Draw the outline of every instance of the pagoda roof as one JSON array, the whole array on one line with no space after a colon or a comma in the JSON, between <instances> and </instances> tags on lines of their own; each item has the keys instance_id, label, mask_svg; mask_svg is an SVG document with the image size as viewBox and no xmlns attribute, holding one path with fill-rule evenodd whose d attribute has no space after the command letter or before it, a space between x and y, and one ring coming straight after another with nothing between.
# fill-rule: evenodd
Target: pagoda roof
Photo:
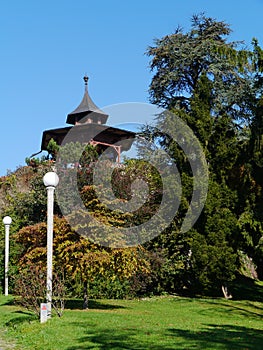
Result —
<instances>
[{"instance_id":1,"label":"pagoda roof","mask_svg":"<svg viewBox=\"0 0 263 350\"><path fill-rule=\"evenodd\" d=\"M67 136L67 140L66 143L71 142L90 143L92 140L100 142L105 142L111 144L115 144L122 141L122 150L129 150L137 133L109 126L97 124L98 123L91 123L89 124L84 124L68 127L46 130L43 133L42 139L41 150L47 150L47 146L52 137L58 145L62 144L65 137Z\"/></svg>"},{"instance_id":2,"label":"pagoda roof","mask_svg":"<svg viewBox=\"0 0 263 350\"><path fill-rule=\"evenodd\" d=\"M88 77L84 75L85 89L85 90L83 98L81 102L77 108L70 113L68 114L67 118L66 123L71 124L81 123L83 122L81 121L86 119L85 117L89 116L92 112L92 122L98 123L101 124L106 124L108 117L108 115L98 108L89 95L88 90Z\"/></svg>"}]
</instances>

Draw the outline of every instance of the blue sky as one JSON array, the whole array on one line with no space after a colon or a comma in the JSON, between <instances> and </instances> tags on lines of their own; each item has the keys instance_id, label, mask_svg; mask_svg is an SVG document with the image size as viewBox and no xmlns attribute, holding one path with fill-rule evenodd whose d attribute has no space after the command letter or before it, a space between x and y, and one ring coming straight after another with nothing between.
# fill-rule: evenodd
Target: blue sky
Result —
<instances>
[{"instance_id":1,"label":"blue sky","mask_svg":"<svg viewBox=\"0 0 263 350\"><path fill-rule=\"evenodd\" d=\"M82 98L84 89L82 78L86 72L89 77L89 92L95 103L100 107L121 103L132 102L148 103L148 88L151 78L149 67L149 58L144 54L148 45L153 45L153 40L172 33L179 24L187 31L190 25L190 19L193 14L204 12L209 16L229 23L233 31L230 40L243 40L249 45L253 37L258 38L259 44L263 46L263 27L262 22L263 0L242 1L238 0L223 0L219 1L203 0L167 0L159 1L151 0L129 1L113 0L109 1L69 0L48 0L44 1L26 0L0 1L0 36L1 54L0 77L0 97L1 129L0 146L1 152L0 175L6 175L7 169L14 171L18 165L24 165L25 158L40 149L42 131L48 129L66 126L65 122L67 114L76 108ZM109 124L135 122L124 117L109 119Z\"/></svg>"}]
</instances>

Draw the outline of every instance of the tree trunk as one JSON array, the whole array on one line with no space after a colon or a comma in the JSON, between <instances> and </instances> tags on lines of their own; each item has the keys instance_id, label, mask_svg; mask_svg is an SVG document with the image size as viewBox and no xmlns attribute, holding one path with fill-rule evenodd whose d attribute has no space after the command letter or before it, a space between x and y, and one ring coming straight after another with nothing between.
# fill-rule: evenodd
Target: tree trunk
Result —
<instances>
[{"instance_id":1,"label":"tree trunk","mask_svg":"<svg viewBox=\"0 0 263 350\"><path fill-rule=\"evenodd\" d=\"M228 288L227 287L222 285L222 291L223 293L225 298L227 299L231 299L232 297L232 295L228 292Z\"/></svg>"},{"instance_id":2,"label":"tree trunk","mask_svg":"<svg viewBox=\"0 0 263 350\"><path fill-rule=\"evenodd\" d=\"M83 301L83 309L88 309L88 282L86 281L84 281L84 286Z\"/></svg>"}]
</instances>

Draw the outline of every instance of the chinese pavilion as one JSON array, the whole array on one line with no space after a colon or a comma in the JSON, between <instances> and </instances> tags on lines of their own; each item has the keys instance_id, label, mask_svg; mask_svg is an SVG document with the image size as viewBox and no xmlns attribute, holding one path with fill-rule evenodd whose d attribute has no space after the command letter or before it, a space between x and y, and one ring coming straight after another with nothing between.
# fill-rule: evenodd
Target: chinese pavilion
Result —
<instances>
[{"instance_id":1,"label":"chinese pavilion","mask_svg":"<svg viewBox=\"0 0 263 350\"><path fill-rule=\"evenodd\" d=\"M77 141L87 144L89 143L97 146L98 153L102 153L106 148L111 147L113 151L113 158L118 162L120 162L120 152L129 150L135 137L135 133L130 131L108 126L106 124L109 116L97 107L90 97L88 90L88 77L84 75L85 89L83 99L77 108L67 115L66 123L72 125L70 126L61 128L46 130L43 133L41 147L41 151L47 150L48 143L52 139L60 146L67 134L66 142L76 141L76 134L77 136ZM74 128L74 140L71 140L70 136L72 128ZM121 141L121 146L117 144Z\"/></svg>"}]
</instances>

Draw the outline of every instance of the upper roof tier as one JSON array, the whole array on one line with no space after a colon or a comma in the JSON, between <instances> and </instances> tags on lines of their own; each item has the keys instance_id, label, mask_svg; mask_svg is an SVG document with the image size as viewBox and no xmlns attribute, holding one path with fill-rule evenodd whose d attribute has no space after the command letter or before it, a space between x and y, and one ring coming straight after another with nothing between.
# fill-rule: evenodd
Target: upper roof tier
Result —
<instances>
[{"instance_id":1,"label":"upper roof tier","mask_svg":"<svg viewBox=\"0 0 263 350\"><path fill-rule=\"evenodd\" d=\"M92 100L89 95L88 90L88 77L84 75L85 89L85 90L83 98L79 106L72 112L68 114L67 118L66 123L75 125L78 124L84 124L93 123L102 124L106 124L108 117L108 115L98 108Z\"/></svg>"}]
</instances>

